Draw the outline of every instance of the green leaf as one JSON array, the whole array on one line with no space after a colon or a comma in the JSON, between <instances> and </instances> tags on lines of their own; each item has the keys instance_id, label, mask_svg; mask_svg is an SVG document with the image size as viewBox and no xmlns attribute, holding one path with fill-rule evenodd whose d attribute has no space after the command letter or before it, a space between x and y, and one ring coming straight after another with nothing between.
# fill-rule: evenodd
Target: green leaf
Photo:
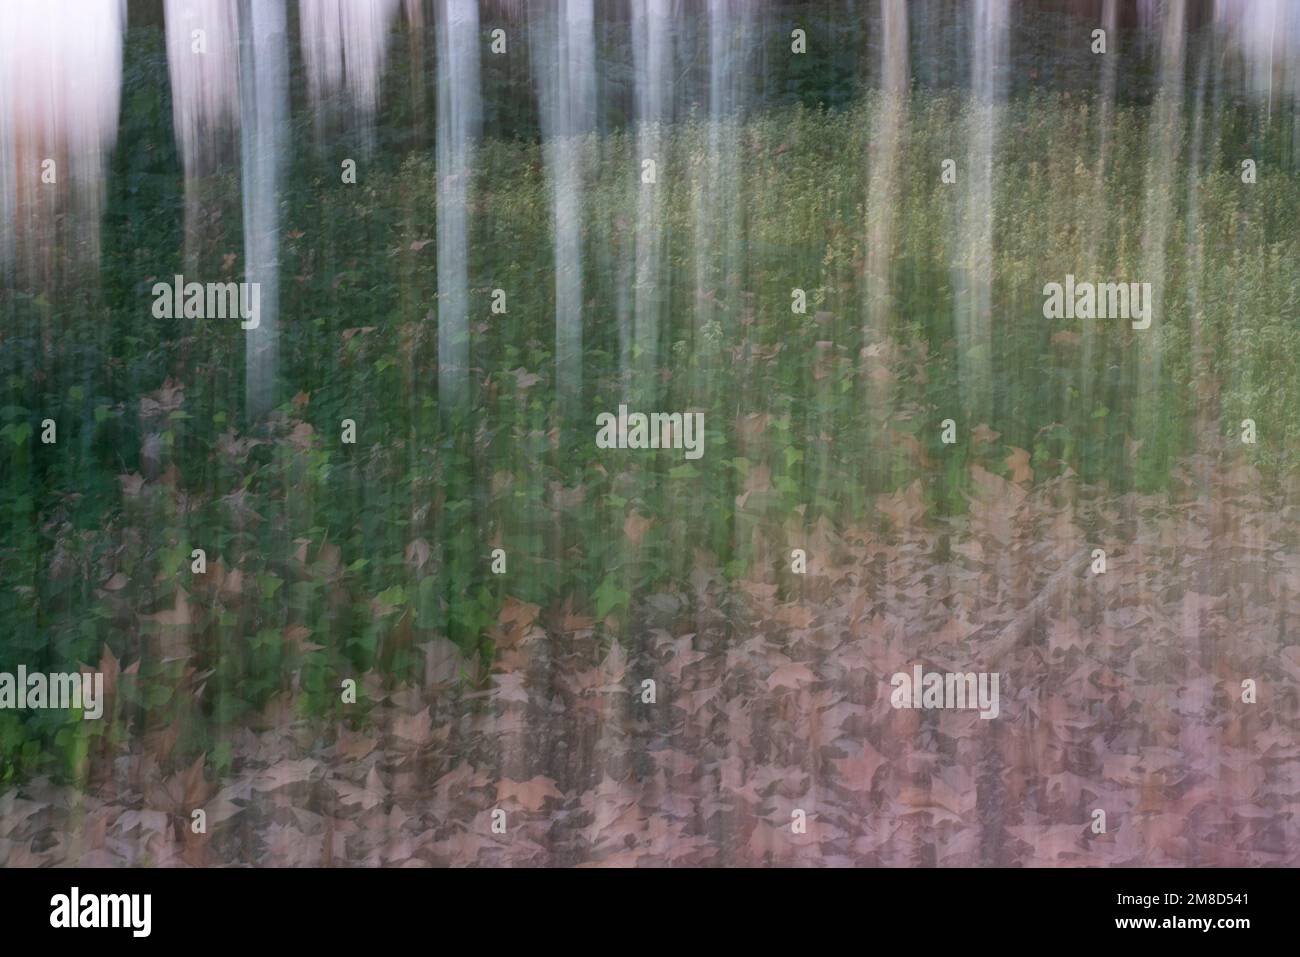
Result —
<instances>
[{"instance_id":1,"label":"green leaf","mask_svg":"<svg viewBox=\"0 0 1300 957\"><path fill-rule=\"evenodd\" d=\"M615 608L626 604L630 597L629 593L615 585L612 576L604 579L593 596L596 604L596 615L597 619L603 619Z\"/></svg>"},{"instance_id":2,"label":"green leaf","mask_svg":"<svg viewBox=\"0 0 1300 957\"><path fill-rule=\"evenodd\" d=\"M406 596L404 587L400 585L393 585L376 596L376 601L384 605L400 606L406 603Z\"/></svg>"}]
</instances>

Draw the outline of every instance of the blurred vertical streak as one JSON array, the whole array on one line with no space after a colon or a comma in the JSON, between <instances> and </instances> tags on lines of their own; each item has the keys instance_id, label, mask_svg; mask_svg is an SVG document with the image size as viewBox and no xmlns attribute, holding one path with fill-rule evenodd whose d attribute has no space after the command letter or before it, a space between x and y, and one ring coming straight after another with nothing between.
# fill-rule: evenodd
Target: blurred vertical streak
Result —
<instances>
[{"instance_id":1,"label":"blurred vertical streak","mask_svg":"<svg viewBox=\"0 0 1300 957\"><path fill-rule=\"evenodd\" d=\"M632 394L645 397L640 401L655 402L657 395L658 350L662 315L668 298L670 280L663 270L666 235L664 219L666 202L663 195L670 190L665 128L673 117L674 67L672 31L675 11L673 0L632 0L632 30L638 150L633 174L637 185L637 228L634 303L633 366L636 377ZM654 183L645 182L649 175L648 161L653 163Z\"/></svg>"},{"instance_id":2,"label":"blurred vertical streak","mask_svg":"<svg viewBox=\"0 0 1300 957\"><path fill-rule=\"evenodd\" d=\"M971 105L968 118L967 167L958 173L958 184L965 182L959 260L956 278L956 325L963 400L962 412L970 426L987 422L991 414L992 358L992 278L994 261L994 153L998 146L998 125L1005 89L1009 42L1008 0L978 0L971 6Z\"/></svg>"},{"instance_id":3,"label":"blurred vertical streak","mask_svg":"<svg viewBox=\"0 0 1300 957\"><path fill-rule=\"evenodd\" d=\"M902 202L901 172L904 136L909 123L910 95L910 73L908 49L908 14L905 0L882 0L883 55L880 67L880 84L871 136L870 163L867 204L867 252L865 286L863 344L868 347L888 340L896 334L894 301L890 273L895 254L895 213ZM868 389L869 407L863 422L881 422L885 417L889 390L884 377L871 377ZM876 462L888 461L883 455Z\"/></svg>"},{"instance_id":4,"label":"blurred vertical streak","mask_svg":"<svg viewBox=\"0 0 1300 957\"><path fill-rule=\"evenodd\" d=\"M1143 258L1144 274L1139 281L1150 282L1150 328L1138 331L1137 381L1135 385L1138 436L1148 438L1155 437L1160 411L1159 390L1162 367L1161 327L1166 305L1166 251L1175 198L1174 194L1183 136L1183 103L1186 33L1186 0L1169 0L1162 9L1159 84L1153 108L1143 210Z\"/></svg>"},{"instance_id":5,"label":"blurred vertical streak","mask_svg":"<svg viewBox=\"0 0 1300 957\"><path fill-rule=\"evenodd\" d=\"M425 44L425 23L424 6L422 0L403 0L408 32L409 78L413 117L415 141L417 148L422 150L427 146Z\"/></svg>"},{"instance_id":6,"label":"blurred vertical streak","mask_svg":"<svg viewBox=\"0 0 1300 957\"><path fill-rule=\"evenodd\" d=\"M741 186L744 176L741 160L741 131L751 91L751 70L756 48L754 5L733 0L709 0L707 15L708 70L708 107L704 155L695 189L695 317L693 333L697 349L711 324L734 319L744 263L745 225ZM713 330L727 340L732 338L721 329Z\"/></svg>"},{"instance_id":7,"label":"blurred vertical streak","mask_svg":"<svg viewBox=\"0 0 1300 957\"><path fill-rule=\"evenodd\" d=\"M390 30L401 0L299 0L303 61L308 96L319 136L326 116L334 113L334 100L344 94L343 108L355 122L363 148L368 151L374 144L373 118L377 110Z\"/></svg>"},{"instance_id":8,"label":"blurred vertical streak","mask_svg":"<svg viewBox=\"0 0 1300 957\"><path fill-rule=\"evenodd\" d=\"M1118 0L1104 0L1100 26L1105 31L1106 51L1101 57L1101 78L1098 107L1098 151L1094 174L1094 191L1088 260L1093 275L1101 269L1102 242L1107 220L1108 201L1107 184L1110 173L1110 157L1115 141L1115 105L1118 61L1121 55L1118 25ZM1093 406L1094 383L1093 366L1097 340L1095 323L1085 323L1082 331L1081 390L1083 408L1090 411Z\"/></svg>"},{"instance_id":9,"label":"blurred vertical streak","mask_svg":"<svg viewBox=\"0 0 1300 957\"><path fill-rule=\"evenodd\" d=\"M467 407L469 396L469 361L468 220L474 144L480 132L479 21L475 0L438 0L436 21L438 47L436 156L437 174L438 388L440 411L450 418Z\"/></svg>"},{"instance_id":10,"label":"blurred vertical streak","mask_svg":"<svg viewBox=\"0 0 1300 957\"><path fill-rule=\"evenodd\" d=\"M540 105L544 159L550 191L554 249L555 334L556 385L561 423L568 423L580 407L583 377L583 211L584 203L583 146L595 123L595 59L594 10L592 0L554 0L542 7L536 33L540 41L532 54Z\"/></svg>"},{"instance_id":11,"label":"blurred vertical streak","mask_svg":"<svg viewBox=\"0 0 1300 957\"><path fill-rule=\"evenodd\" d=\"M245 391L247 420L255 423L275 405L278 360L279 253L281 178L289 139L288 58L285 0L240 0L240 110L242 186L244 225L245 281L259 285L260 316L258 325L245 331Z\"/></svg>"},{"instance_id":12,"label":"blurred vertical streak","mask_svg":"<svg viewBox=\"0 0 1300 957\"><path fill-rule=\"evenodd\" d=\"M44 4L0 3L0 276L12 268L16 282L38 285L49 292L79 270L98 266L100 217L105 189L105 161L116 140L120 101L125 0L50 0ZM43 181L43 162L53 160L52 181Z\"/></svg>"},{"instance_id":13,"label":"blurred vertical streak","mask_svg":"<svg viewBox=\"0 0 1300 957\"><path fill-rule=\"evenodd\" d=\"M240 113L238 8L224 0L165 0L165 32L174 130L181 154L185 180L185 269L196 273L200 268L204 195L202 185L205 177L219 170L227 137ZM202 49L195 49L201 37Z\"/></svg>"}]
</instances>

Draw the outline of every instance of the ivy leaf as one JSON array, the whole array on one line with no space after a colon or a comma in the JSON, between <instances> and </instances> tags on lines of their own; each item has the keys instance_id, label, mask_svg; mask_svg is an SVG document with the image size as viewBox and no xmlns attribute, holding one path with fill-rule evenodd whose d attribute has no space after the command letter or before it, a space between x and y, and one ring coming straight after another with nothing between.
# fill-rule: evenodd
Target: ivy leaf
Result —
<instances>
[{"instance_id":1,"label":"ivy leaf","mask_svg":"<svg viewBox=\"0 0 1300 957\"><path fill-rule=\"evenodd\" d=\"M606 577L593 595L596 605L596 617L601 620L608 615L614 608L626 604L630 597L629 593L613 583L612 577Z\"/></svg>"},{"instance_id":2,"label":"ivy leaf","mask_svg":"<svg viewBox=\"0 0 1300 957\"><path fill-rule=\"evenodd\" d=\"M27 442L33 432L30 423L24 422L8 425L0 432L7 433L15 446L20 446Z\"/></svg>"}]
</instances>

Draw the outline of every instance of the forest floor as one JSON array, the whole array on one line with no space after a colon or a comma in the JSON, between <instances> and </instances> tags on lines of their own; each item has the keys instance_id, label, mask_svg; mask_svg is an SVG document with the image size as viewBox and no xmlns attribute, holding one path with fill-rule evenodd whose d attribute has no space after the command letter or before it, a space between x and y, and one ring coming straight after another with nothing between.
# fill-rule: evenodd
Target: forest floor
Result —
<instances>
[{"instance_id":1,"label":"forest floor","mask_svg":"<svg viewBox=\"0 0 1300 957\"><path fill-rule=\"evenodd\" d=\"M808 542L809 567L792 602L774 582L727 586L704 554L679 592L656 595L633 610L640 632L626 646L598 641L596 623L560 609L508 602L496 626L497 661L478 691L458 680L466 664L450 641L426 644L425 685L392 691L372 672L362 684L373 705L363 731L301 716L286 694L236 734L232 771L217 783L203 760L177 767L165 736L132 737L126 751L93 759L84 790L32 779L0 795L0 864L9 866L672 865L1300 865L1300 641L1300 565L1294 516L1262 499L1255 469L1218 451L1183 461L1171 493L1087 495L1068 474L1033 486L1024 466L1007 480L974 466L970 514L942 522L926 516L920 483L876 501L892 533L814 526ZM973 710L894 709L889 678L920 663L930 670L999 672L1000 714L988 721ZM192 833L191 811L205 809L207 833ZM1096 547L1107 550L1105 574L1092 572ZM1246 678L1256 683L1256 703L1242 700ZM643 701L646 678L655 681L654 703ZM118 662L102 662L111 684Z\"/></svg>"}]
</instances>

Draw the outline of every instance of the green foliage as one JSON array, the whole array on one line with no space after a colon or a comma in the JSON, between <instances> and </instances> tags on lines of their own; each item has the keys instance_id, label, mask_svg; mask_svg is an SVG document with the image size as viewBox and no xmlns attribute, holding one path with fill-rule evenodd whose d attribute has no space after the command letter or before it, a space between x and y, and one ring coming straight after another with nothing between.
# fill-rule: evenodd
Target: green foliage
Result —
<instances>
[{"instance_id":1,"label":"green foliage","mask_svg":"<svg viewBox=\"0 0 1300 957\"><path fill-rule=\"evenodd\" d=\"M149 285L186 267L182 188L162 83L145 79L162 64L159 44L133 34L122 135L110 178L102 270L85 291L54 303L21 288L4 294L0 393L0 614L7 625L0 670L96 663L104 649L140 671L122 682L115 720L154 728L203 712L216 722L187 724L187 746L221 755L223 729L293 691L309 714L335 711L340 679L379 669L394 684L419 672L423 642L446 636L486 666L506 599L561 606L634 631L640 601L689 578L701 552L739 581L764 567L763 536L788 528L876 522L871 496L908 488L919 477L936 515L963 511L972 464L1006 475L1008 453L1023 448L1038 480L1066 470L1119 490L1160 485L1207 413L1230 436L1246 416L1261 424L1257 461L1274 475L1299 464L1300 257L1292 219L1300 187L1294 169L1275 168L1269 190L1244 187L1235 174L1241 118L1213 117L1220 136L1180 178L1166 237L1164 277L1149 276L1142 216L1150 139L1143 111L1117 111L1108 168L1097 179L1090 105L1025 95L1002 110L993 197L995 248L991 277L992 414L972 422L964 412L954 304L957 194L940 183L936 157L961 157L968 115L955 96L916 94L910 105L895 192L888 309L865 316L866 195L877 101L834 96L840 112L801 105L756 116L740 128L734 217L718 225L733 251L696 247L708 136L694 120L668 129L659 166L663 302L654 386L638 382L638 409L704 411L707 452L694 462L673 451L615 455L595 448L595 413L616 409L632 385L620 335L639 230L636 139L624 130L583 142L584 390L580 411L563 420L556 406L554 263L550 196L539 145L490 138L476 157L470 251L473 390L469 414L454 421L437 407L436 166L431 150L381 151L362 163L358 186L339 185L335 152L323 144L295 153L282 208L281 407L266 423L243 422L242 338L236 323L151 320ZM1042 318L1042 284L1087 270L1097 278L1164 282L1165 307L1148 339L1122 321L1054 322ZM61 771L76 774L98 732L67 716L0 714L0 781L54 753ZM224 276L242 248L237 177L221 174L201 183L210 227L192 252L199 273ZM507 549L510 575L490 574L490 542ZM509 290L508 316L489 314L490 289ZM36 439L44 417L60 422L57 446ZM190 573L191 548L207 550L207 578ZM338 442L343 417L359 423L355 447ZM941 444L939 422L957 419L959 443ZM791 314L790 291L807 290L808 314ZM998 436L972 439L981 424Z\"/></svg>"}]
</instances>

